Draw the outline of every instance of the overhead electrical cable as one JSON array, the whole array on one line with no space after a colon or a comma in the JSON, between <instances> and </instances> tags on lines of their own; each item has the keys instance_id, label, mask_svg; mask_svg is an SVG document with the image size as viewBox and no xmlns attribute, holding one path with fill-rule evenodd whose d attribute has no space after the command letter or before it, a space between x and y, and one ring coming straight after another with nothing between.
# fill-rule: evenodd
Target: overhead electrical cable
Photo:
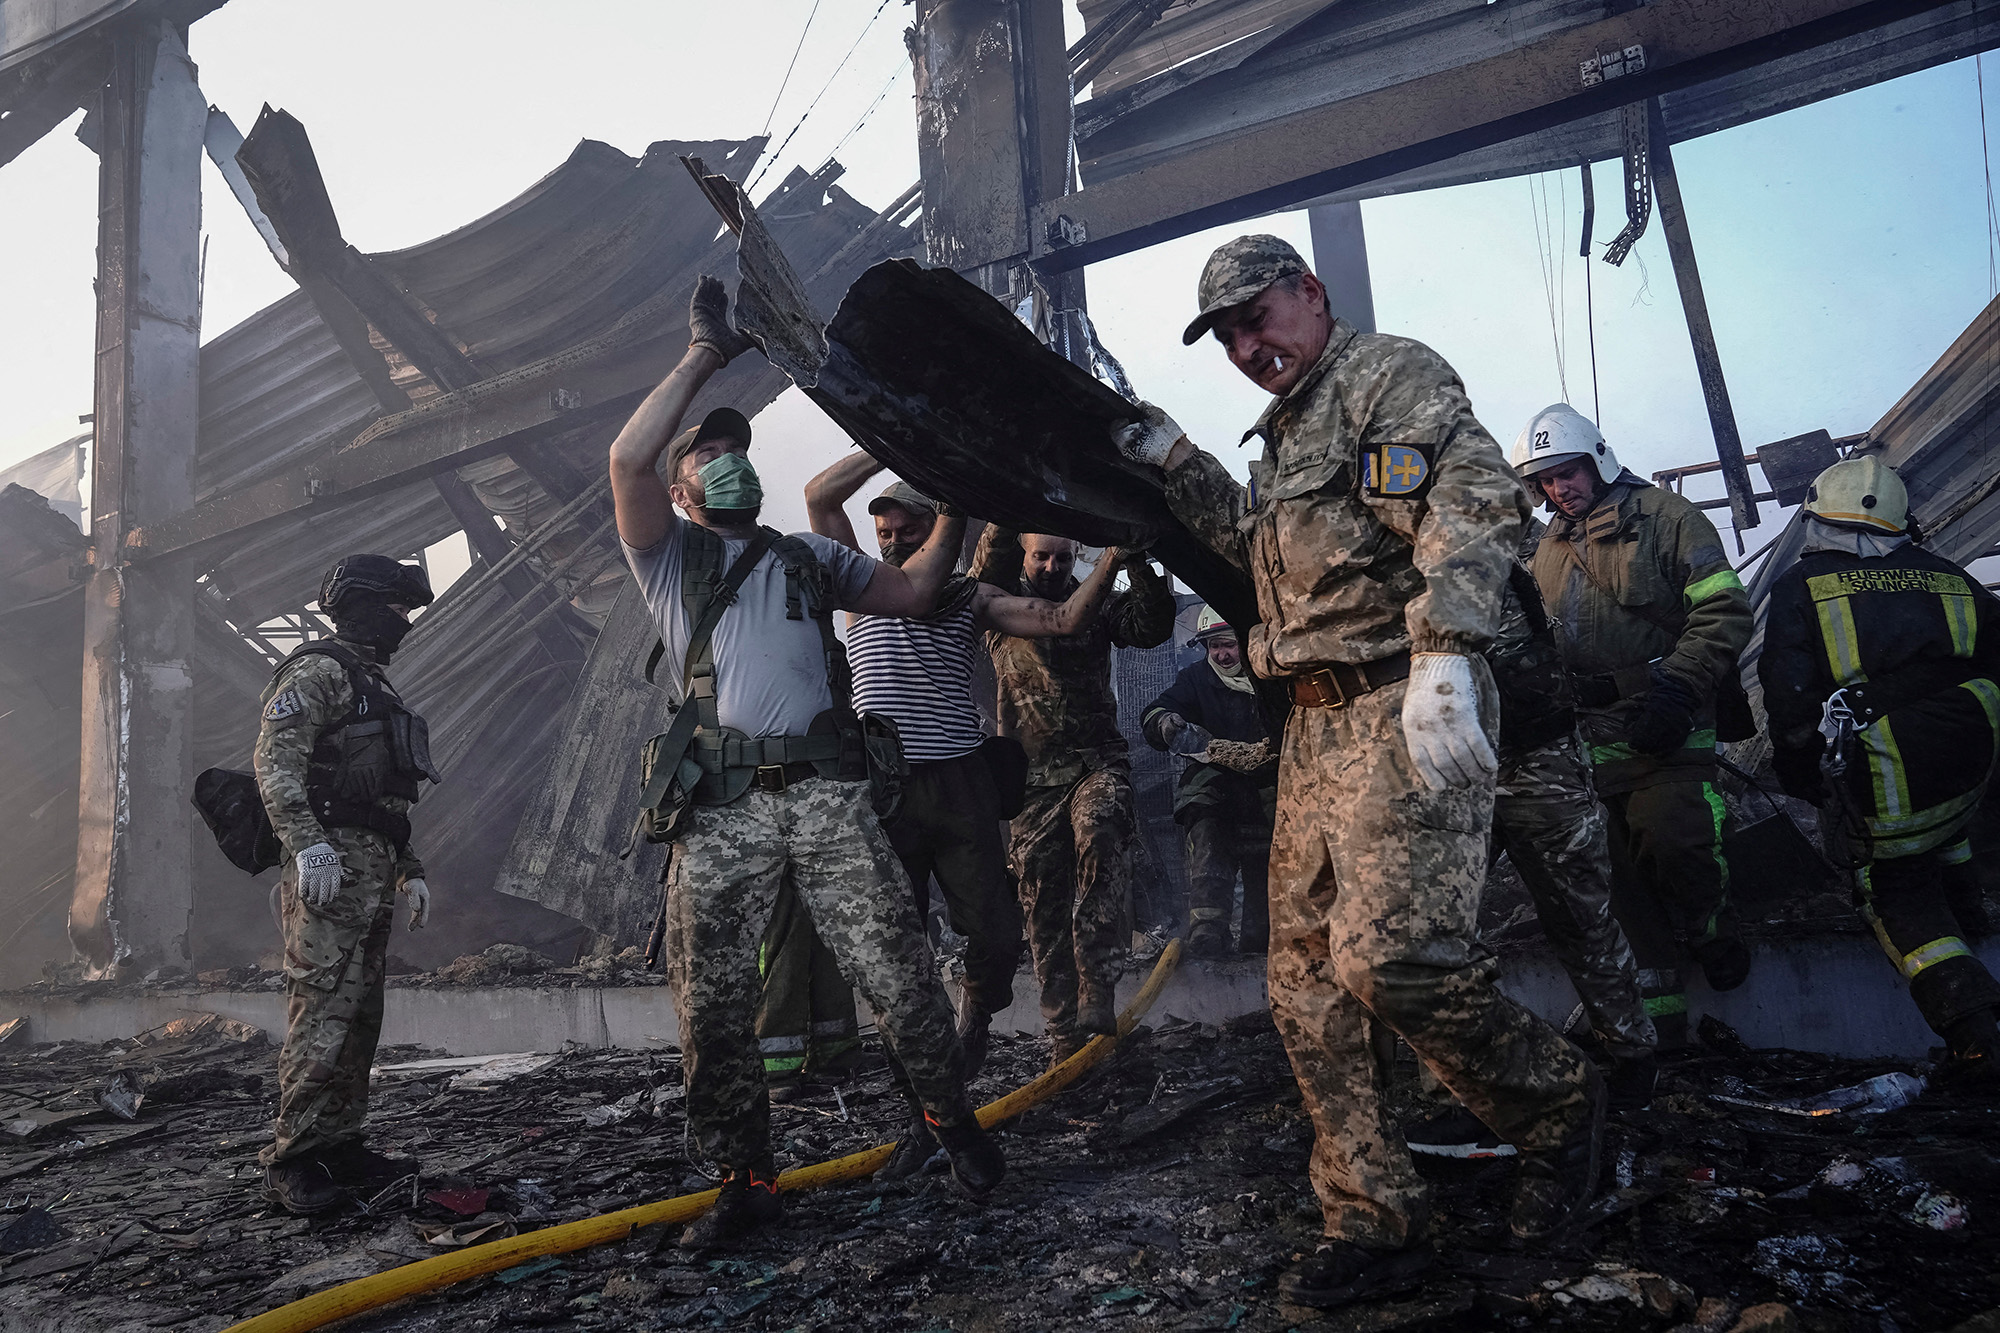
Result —
<instances>
[{"instance_id":1,"label":"overhead electrical cable","mask_svg":"<svg viewBox=\"0 0 2000 1333\"><path fill-rule=\"evenodd\" d=\"M768 136L775 117L775 113L789 84L789 80L795 68L820 4L820 0L815 0L813 4L777 93L769 111L761 134Z\"/></svg>"},{"instance_id":2,"label":"overhead electrical cable","mask_svg":"<svg viewBox=\"0 0 2000 1333\"><path fill-rule=\"evenodd\" d=\"M755 180L751 183L753 187L778 159L794 137L803 126L866 37L886 8L890 0L883 0L816 94L812 98L794 126L788 131L776 150L767 156ZM798 59L795 52L794 63ZM784 92L781 86L780 95Z\"/></svg>"}]
</instances>

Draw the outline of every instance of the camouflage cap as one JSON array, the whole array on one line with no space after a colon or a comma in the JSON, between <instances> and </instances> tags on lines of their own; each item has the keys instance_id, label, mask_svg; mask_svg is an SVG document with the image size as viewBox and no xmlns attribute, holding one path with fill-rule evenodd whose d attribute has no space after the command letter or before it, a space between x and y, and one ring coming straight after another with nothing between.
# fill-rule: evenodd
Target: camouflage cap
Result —
<instances>
[{"instance_id":1,"label":"camouflage cap","mask_svg":"<svg viewBox=\"0 0 2000 1333\"><path fill-rule=\"evenodd\" d=\"M900 507L913 513L921 513L936 517L939 504L906 482L897 481L869 502L867 512L872 516L878 516L891 507Z\"/></svg>"},{"instance_id":2,"label":"camouflage cap","mask_svg":"<svg viewBox=\"0 0 2000 1333\"><path fill-rule=\"evenodd\" d=\"M719 407L710 411L697 426L686 429L669 444L665 457L664 474L671 483L679 480L682 459L697 445L711 439L726 438L737 440L747 449L751 441L751 428L748 419L734 407Z\"/></svg>"},{"instance_id":3,"label":"camouflage cap","mask_svg":"<svg viewBox=\"0 0 2000 1333\"><path fill-rule=\"evenodd\" d=\"M1283 239L1269 234L1255 234L1235 238L1215 250L1205 265L1198 287L1199 314L1183 333L1183 345L1191 345L1211 329L1216 317L1228 308L1253 299L1273 283L1287 277L1310 272L1310 268L1297 250Z\"/></svg>"}]
</instances>

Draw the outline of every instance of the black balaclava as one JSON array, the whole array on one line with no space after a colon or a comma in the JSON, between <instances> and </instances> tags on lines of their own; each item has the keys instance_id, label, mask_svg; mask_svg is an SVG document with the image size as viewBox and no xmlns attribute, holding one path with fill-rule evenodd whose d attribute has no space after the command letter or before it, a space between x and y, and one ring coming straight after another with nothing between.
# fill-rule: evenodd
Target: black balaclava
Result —
<instances>
[{"instance_id":1,"label":"black balaclava","mask_svg":"<svg viewBox=\"0 0 2000 1333\"><path fill-rule=\"evenodd\" d=\"M354 592L343 598L339 607L331 613L337 636L342 639L371 648L378 663L386 665L413 627L409 621L390 609L390 595L370 592Z\"/></svg>"}]
</instances>

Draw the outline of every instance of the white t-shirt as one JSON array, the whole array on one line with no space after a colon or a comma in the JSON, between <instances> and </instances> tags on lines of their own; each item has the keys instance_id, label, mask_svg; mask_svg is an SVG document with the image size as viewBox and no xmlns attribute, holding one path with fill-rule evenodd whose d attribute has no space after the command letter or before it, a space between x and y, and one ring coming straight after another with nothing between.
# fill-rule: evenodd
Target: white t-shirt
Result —
<instances>
[{"instance_id":1,"label":"white t-shirt","mask_svg":"<svg viewBox=\"0 0 2000 1333\"><path fill-rule=\"evenodd\" d=\"M719 723L754 737L806 734L814 717L832 706L820 625L809 615L787 620L784 563L776 551L767 552L745 580L734 603L721 615L711 640ZM668 537L645 551L624 544L625 555L667 648L654 678L678 702L692 627L680 594L687 520L678 518ZM798 533L829 569L836 608L850 607L871 581L878 562L827 538L809 533ZM725 573L747 545L747 540L726 540L722 568Z\"/></svg>"}]
</instances>

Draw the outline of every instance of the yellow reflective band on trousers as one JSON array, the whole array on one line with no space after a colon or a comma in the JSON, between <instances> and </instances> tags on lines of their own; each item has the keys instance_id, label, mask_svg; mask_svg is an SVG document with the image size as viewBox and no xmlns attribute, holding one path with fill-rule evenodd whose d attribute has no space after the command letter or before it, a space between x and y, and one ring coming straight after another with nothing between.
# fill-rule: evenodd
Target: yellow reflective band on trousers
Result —
<instances>
[{"instance_id":1,"label":"yellow reflective band on trousers","mask_svg":"<svg viewBox=\"0 0 2000 1333\"><path fill-rule=\"evenodd\" d=\"M1642 1002L1647 1015L1653 1018L1688 1013L1688 1002L1685 994L1672 994L1644 998Z\"/></svg>"},{"instance_id":2,"label":"yellow reflective band on trousers","mask_svg":"<svg viewBox=\"0 0 2000 1333\"><path fill-rule=\"evenodd\" d=\"M1704 782L1701 788L1712 815L1712 839L1710 852L1718 868L1718 896L1715 910L1705 924L1702 938L1704 942L1716 937L1719 914L1729 902L1730 876L1729 864L1723 849L1723 834L1727 813L1726 804L1722 796L1711 783Z\"/></svg>"},{"instance_id":3,"label":"yellow reflective band on trousers","mask_svg":"<svg viewBox=\"0 0 2000 1333\"><path fill-rule=\"evenodd\" d=\"M1961 865L1969 862L1972 858L1972 850L1969 839L1960 839L1959 841L1943 849L1939 854L1941 862L1946 865Z\"/></svg>"},{"instance_id":4,"label":"yellow reflective band on trousers","mask_svg":"<svg viewBox=\"0 0 2000 1333\"><path fill-rule=\"evenodd\" d=\"M1870 773L1876 812L1865 821L1873 842L1873 856L1884 859L1912 856L1935 850L1957 837L1984 795L1984 783L1948 801L1922 809L1911 809L1907 766L1889 718L1884 718L1857 732ZM2000 685L1982 676L1959 684L1979 701L1996 743L2000 748Z\"/></svg>"},{"instance_id":5,"label":"yellow reflective band on trousers","mask_svg":"<svg viewBox=\"0 0 2000 1333\"><path fill-rule=\"evenodd\" d=\"M1926 969L1951 958L1972 956L1972 952L1960 937L1948 936L1931 941L1902 956L1899 965L1906 978L1913 979Z\"/></svg>"},{"instance_id":6,"label":"yellow reflective band on trousers","mask_svg":"<svg viewBox=\"0 0 2000 1333\"><path fill-rule=\"evenodd\" d=\"M1684 590L1685 599L1690 608L1719 593L1733 590L1740 592L1745 590L1738 574L1732 569L1725 569L1687 586Z\"/></svg>"}]
</instances>

